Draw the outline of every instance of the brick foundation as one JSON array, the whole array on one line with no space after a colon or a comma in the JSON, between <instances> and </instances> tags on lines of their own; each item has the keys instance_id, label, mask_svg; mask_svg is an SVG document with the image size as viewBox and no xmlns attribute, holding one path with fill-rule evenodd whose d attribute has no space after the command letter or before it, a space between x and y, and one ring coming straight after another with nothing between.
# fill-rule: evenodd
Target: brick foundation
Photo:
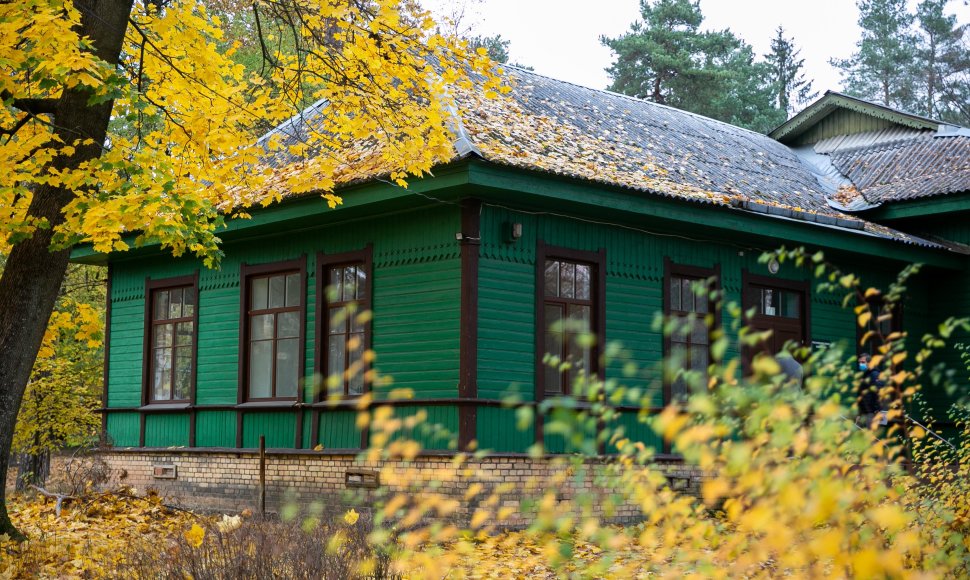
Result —
<instances>
[{"instance_id":1,"label":"brick foundation","mask_svg":"<svg viewBox=\"0 0 970 580\"><path fill-rule=\"evenodd\" d=\"M416 493L431 492L458 502L457 519L465 523L482 500L505 483L499 507L518 508L520 500L540 496L549 489L557 489L557 499L568 500L582 495L605 500L593 502L592 510L597 516L618 521L630 521L640 518L637 506L623 503L612 509L604 498L615 496L615 490L605 486L600 477L608 467L603 460L587 460L580 475L569 465L551 458L491 457L471 459L456 468L452 456L422 456L410 462L362 460L353 455L332 455L308 452L302 453L268 454L266 463L267 511L279 512L287 501L304 507L315 501L329 510L341 509L354 504L367 506L368 501L402 492ZM257 453L247 451L191 452L186 451L112 450L101 455L111 468L114 480L135 487L141 494L151 488L178 505L208 511L238 512L258 505L259 458ZM677 462L655 464L670 479L672 487L691 495L698 495L702 474L697 468ZM381 482L376 489L348 487L348 472L359 479L377 475ZM503 525L520 525L528 523L528 517L516 512ZM467 500L466 493L477 482L484 491Z\"/></svg>"}]
</instances>

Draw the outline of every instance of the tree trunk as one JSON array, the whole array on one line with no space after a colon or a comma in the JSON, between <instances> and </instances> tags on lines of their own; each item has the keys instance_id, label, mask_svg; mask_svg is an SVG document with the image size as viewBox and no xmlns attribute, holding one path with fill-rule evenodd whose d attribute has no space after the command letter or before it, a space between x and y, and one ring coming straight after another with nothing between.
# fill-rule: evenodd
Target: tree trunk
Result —
<instances>
[{"instance_id":1,"label":"tree trunk","mask_svg":"<svg viewBox=\"0 0 970 580\"><path fill-rule=\"evenodd\" d=\"M72 191L46 185L35 188L27 215L45 220L50 226L36 231L33 236L13 246L0 279L0 477L5 478L9 467L10 452L16 420L27 382L68 265L70 249L50 250L54 228L64 222L63 210L73 197ZM90 93L84 89L64 89L56 104L54 119L58 136L66 143L76 145L74 155L57 157L52 165L58 169L72 168L101 155L112 107L113 101L89 104ZM117 66L133 0L74 0L81 15L81 34L91 39L98 58ZM7 533L16 538L23 538L10 522L6 508L5 489L0 489L0 534ZM81 146L80 139L92 139L93 144Z\"/></svg>"}]
</instances>

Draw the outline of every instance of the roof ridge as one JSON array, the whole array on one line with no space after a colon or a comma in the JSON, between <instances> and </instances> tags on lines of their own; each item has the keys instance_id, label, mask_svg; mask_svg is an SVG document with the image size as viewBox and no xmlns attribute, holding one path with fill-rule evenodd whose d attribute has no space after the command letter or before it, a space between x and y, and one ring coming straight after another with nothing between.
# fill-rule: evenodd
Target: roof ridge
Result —
<instances>
[{"instance_id":1,"label":"roof ridge","mask_svg":"<svg viewBox=\"0 0 970 580\"><path fill-rule=\"evenodd\" d=\"M761 137L771 138L766 134L762 133L723 121L692 112L681 109L668 105L644 99L605 89L597 89L583 85L570 81L559 79L514 65L503 64L502 68L510 68L516 71L544 78L558 83L565 84L585 90L612 96L642 104L659 107L670 111L728 127L733 131L743 131Z\"/></svg>"}]
</instances>

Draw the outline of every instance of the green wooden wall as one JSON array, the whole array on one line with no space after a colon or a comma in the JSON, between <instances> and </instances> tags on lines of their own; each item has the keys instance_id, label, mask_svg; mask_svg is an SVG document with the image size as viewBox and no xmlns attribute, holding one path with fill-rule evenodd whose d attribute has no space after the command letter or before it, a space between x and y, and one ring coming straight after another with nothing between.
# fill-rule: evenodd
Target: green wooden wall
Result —
<instances>
[{"instance_id":1,"label":"green wooden wall","mask_svg":"<svg viewBox=\"0 0 970 580\"><path fill-rule=\"evenodd\" d=\"M668 257L676 263L704 267L720 266L725 303L740 302L742 270L768 276L766 266L757 262L762 251L739 247L726 240L706 239L703 231L698 230L679 233L642 231L550 215L540 215L487 205L482 212L482 239L479 274L478 389L480 398L505 399L513 395L527 401L534 400L535 349L535 252L537 239L551 245L586 251L606 250L606 342L620 342L630 358L614 360L606 371L607 377L622 378L623 384L648 392L650 405L664 405L659 365L663 347L663 333L653 330L654 317L663 307L664 257ZM841 306L842 296L812 292L810 331L812 341L841 342L851 348L856 338L855 314ZM477 435L481 447L507 452L524 452L533 442L531 430L513 432L510 427L515 424L514 411L500 408L479 409ZM842 267L861 276L865 284L884 288L895 278L896 270L890 265L876 266L855 256ZM906 308L921 336L928 316L926 284L915 279ZM627 413L620 419L627 433L659 446L660 442L637 420L636 413ZM523 238L508 243L504 235L510 223L523 224ZM783 267L778 277L805 280L808 274ZM564 450L564 442L553 437L546 437L547 447L554 452ZM623 377L623 365L632 361L640 371L633 377ZM725 329L732 322L724 308ZM829 256L837 262L847 256ZM728 356L737 356L736 349L728 352Z\"/></svg>"},{"instance_id":2,"label":"green wooden wall","mask_svg":"<svg viewBox=\"0 0 970 580\"><path fill-rule=\"evenodd\" d=\"M335 253L358 250L373 243L373 310L382 313L373 320L373 348L379 354L375 367L381 374L393 377L393 383L375 390L376 398L387 397L391 389L411 389L417 398L457 397L460 314L460 258L455 234L460 228L458 207L439 205L381 218L287 232L224 244L225 257L219 270L208 270L192 259L163 256L112 261L111 338L109 361L108 407L136 408L141 402L146 277L158 279L200 272L197 384L197 405L235 405L238 395L240 264L269 263L307 256L307 306L305 360L307 386L313 382L316 285L315 262L316 252ZM260 433L266 435L268 447L294 447L296 414L291 411L247 411L243 420L243 446L256 447ZM236 411L199 409L196 420L196 446L234 447L236 443ZM189 445L188 413L146 414L145 445L152 448ZM324 410L320 415L320 440L326 448L359 448L360 435L354 424L352 411ZM108 431L117 446L139 445L138 412L108 414ZM456 429L457 410L442 408L435 418ZM312 421L308 412L303 423L302 444L309 445ZM311 402L313 389L307 387L303 400ZM429 447L441 444L428 438Z\"/></svg>"}]
</instances>

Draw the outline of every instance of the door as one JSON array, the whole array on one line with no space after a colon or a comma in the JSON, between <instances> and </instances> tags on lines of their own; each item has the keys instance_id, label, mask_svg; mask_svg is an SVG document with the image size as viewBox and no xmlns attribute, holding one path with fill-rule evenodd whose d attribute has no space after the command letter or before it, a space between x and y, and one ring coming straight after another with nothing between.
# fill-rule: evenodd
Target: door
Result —
<instances>
[{"instance_id":1,"label":"door","mask_svg":"<svg viewBox=\"0 0 970 580\"><path fill-rule=\"evenodd\" d=\"M745 310L754 312L748 323L750 328L758 332L771 331L771 335L757 345L744 347L743 360L745 371L750 370L750 365L756 355L762 353L774 355L780 352L790 342L801 345L808 343L808 287L806 282L798 282L747 275L743 283L743 293Z\"/></svg>"}]
</instances>

